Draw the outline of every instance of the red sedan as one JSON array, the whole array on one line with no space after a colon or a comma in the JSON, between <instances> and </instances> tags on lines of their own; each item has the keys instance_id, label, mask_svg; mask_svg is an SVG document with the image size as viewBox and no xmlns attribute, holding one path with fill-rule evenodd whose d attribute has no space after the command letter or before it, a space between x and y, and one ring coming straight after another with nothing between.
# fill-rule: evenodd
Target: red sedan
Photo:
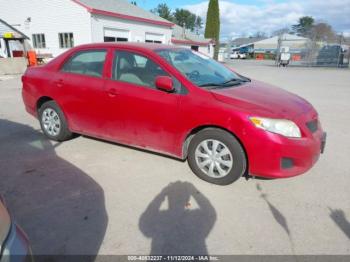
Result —
<instances>
[{"instance_id":1,"label":"red sedan","mask_svg":"<svg viewBox=\"0 0 350 262\"><path fill-rule=\"evenodd\" d=\"M44 66L28 69L23 77L23 99L27 111L39 119L43 132L48 138L58 141L68 140L76 133L116 142L170 155L183 160L187 159L192 170L200 178L215 184L225 185L233 182L243 175L251 175L270 178L283 178L299 175L310 169L317 160L325 145L325 134L322 130L316 111L307 101L284 90L244 77L209 58L191 50L166 45L126 43L106 43L78 46L68 51Z\"/></svg>"}]
</instances>

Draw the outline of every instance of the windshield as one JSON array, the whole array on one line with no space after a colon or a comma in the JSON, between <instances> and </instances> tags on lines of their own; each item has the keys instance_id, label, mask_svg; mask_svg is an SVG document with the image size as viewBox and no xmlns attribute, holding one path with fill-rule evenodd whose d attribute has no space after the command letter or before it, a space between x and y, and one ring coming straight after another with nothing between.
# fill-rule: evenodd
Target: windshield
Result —
<instances>
[{"instance_id":1,"label":"windshield","mask_svg":"<svg viewBox=\"0 0 350 262\"><path fill-rule=\"evenodd\" d=\"M250 80L237 74L236 74L224 66L212 59L206 56L194 51L186 49L166 49L164 50L157 50L156 52L165 59L185 76L193 83L201 87L209 89L210 88L215 88L226 87L236 85Z\"/></svg>"}]
</instances>

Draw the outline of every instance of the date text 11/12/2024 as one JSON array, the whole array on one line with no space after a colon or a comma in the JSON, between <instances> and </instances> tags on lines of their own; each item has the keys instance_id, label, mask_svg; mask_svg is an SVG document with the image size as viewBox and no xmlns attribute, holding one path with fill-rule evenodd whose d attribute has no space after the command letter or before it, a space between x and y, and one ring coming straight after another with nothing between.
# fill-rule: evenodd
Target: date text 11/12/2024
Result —
<instances>
[{"instance_id":1,"label":"date text 11/12/2024","mask_svg":"<svg viewBox=\"0 0 350 262\"><path fill-rule=\"evenodd\" d=\"M179 255L181 256L175 255L159 255L151 256L153 255L149 256L128 256L128 261L219 261L219 259L217 256L201 255L197 256L191 255L187 256Z\"/></svg>"}]
</instances>

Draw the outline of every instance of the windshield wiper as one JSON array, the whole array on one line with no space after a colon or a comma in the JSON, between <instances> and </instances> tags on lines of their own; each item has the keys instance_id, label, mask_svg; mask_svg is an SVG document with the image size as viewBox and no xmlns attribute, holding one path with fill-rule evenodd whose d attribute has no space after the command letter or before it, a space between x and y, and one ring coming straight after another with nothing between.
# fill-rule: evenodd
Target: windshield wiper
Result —
<instances>
[{"instance_id":1,"label":"windshield wiper","mask_svg":"<svg viewBox=\"0 0 350 262\"><path fill-rule=\"evenodd\" d=\"M199 87L207 87L211 86L216 87L220 87L223 85L220 83L207 83L199 85Z\"/></svg>"},{"instance_id":2,"label":"windshield wiper","mask_svg":"<svg viewBox=\"0 0 350 262\"><path fill-rule=\"evenodd\" d=\"M219 87L228 87L233 86L239 84L241 84L243 82L248 82L248 80L241 79L235 78L233 78L229 80L222 83L206 83L198 86L203 87L213 87L213 89Z\"/></svg>"},{"instance_id":3,"label":"windshield wiper","mask_svg":"<svg viewBox=\"0 0 350 262\"><path fill-rule=\"evenodd\" d=\"M232 82L233 83L237 83L248 82L248 80L241 79L237 78L233 78L229 80L222 83L220 84L223 85L227 85L227 84Z\"/></svg>"}]
</instances>

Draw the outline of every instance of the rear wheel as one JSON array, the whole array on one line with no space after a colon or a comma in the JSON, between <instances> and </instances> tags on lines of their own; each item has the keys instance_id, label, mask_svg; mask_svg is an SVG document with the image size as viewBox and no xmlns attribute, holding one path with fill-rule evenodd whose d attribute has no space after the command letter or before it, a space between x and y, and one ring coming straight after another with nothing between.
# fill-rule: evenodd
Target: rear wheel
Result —
<instances>
[{"instance_id":1,"label":"rear wheel","mask_svg":"<svg viewBox=\"0 0 350 262\"><path fill-rule=\"evenodd\" d=\"M63 141L71 139L73 137L73 133L69 131L67 123L63 113L57 104L53 101L48 101L43 104L39 109L39 119L42 130L46 136L52 140L59 141Z\"/></svg>"},{"instance_id":2,"label":"rear wheel","mask_svg":"<svg viewBox=\"0 0 350 262\"><path fill-rule=\"evenodd\" d=\"M188 163L193 172L200 178L211 183L221 185L227 185L232 183L242 176L246 172L247 164L245 153L240 143L232 134L220 129L209 128L201 131L191 140L188 153Z\"/></svg>"}]
</instances>

